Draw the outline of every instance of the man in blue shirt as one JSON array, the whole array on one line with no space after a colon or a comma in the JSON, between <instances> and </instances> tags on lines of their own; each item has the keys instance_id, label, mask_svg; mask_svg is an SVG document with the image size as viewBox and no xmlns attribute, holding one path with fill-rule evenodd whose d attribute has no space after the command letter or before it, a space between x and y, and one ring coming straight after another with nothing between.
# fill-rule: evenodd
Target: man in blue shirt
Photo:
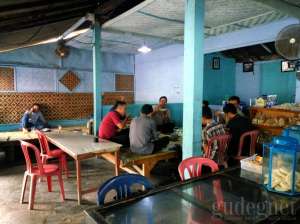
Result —
<instances>
[{"instance_id":1,"label":"man in blue shirt","mask_svg":"<svg viewBox=\"0 0 300 224\"><path fill-rule=\"evenodd\" d=\"M40 108L38 104L34 104L30 109L25 112L21 120L21 126L24 132L25 131L30 131L32 128L37 129L42 129L47 127L47 123L43 115L40 110Z\"/></svg>"}]
</instances>

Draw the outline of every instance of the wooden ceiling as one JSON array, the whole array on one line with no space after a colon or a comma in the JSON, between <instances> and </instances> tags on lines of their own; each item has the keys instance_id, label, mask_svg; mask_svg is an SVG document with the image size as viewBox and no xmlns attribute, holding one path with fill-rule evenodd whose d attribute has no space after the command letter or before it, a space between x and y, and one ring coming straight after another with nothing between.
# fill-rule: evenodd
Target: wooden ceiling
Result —
<instances>
[{"instance_id":1,"label":"wooden ceiling","mask_svg":"<svg viewBox=\"0 0 300 224\"><path fill-rule=\"evenodd\" d=\"M61 0L57 1L41 0L0 0L0 52L11 51L19 48L32 46L59 37L74 24L89 13L95 14L95 18L102 24L109 20L114 18L130 9L143 1L144 0ZM86 21L77 28L78 29L88 28L92 25L90 21Z\"/></svg>"},{"instance_id":2,"label":"wooden ceiling","mask_svg":"<svg viewBox=\"0 0 300 224\"><path fill-rule=\"evenodd\" d=\"M281 56L277 54L275 47L274 42L268 42L270 43L258 44L260 45L255 45L239 48L227 50L222 52L223 55L227 57L233 58L238 62L258 61L269 60L277 59L282 58Z\"/></svg>"},{"instance_id":3,"label":"wooden ceiling","mask_svg":"<svg viewBox=\"0 0 300 224\"><path fill-rule=\"evenodd\" d=\"M142 2L144 0L129 0L131 1L123 0L61 0L57 1L39 0L5 0L0 2L0 33L16 31L50 24L68 20L75 18L79 18L84 16L88 13L96 13L101 23L103 23L117 16Z\"/></svg>"}]
</instances>

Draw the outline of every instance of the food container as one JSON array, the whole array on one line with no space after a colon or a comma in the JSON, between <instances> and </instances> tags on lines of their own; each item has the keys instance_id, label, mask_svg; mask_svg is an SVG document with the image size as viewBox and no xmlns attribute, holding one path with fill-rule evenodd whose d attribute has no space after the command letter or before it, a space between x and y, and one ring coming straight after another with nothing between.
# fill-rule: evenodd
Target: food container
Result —
<instances>
[{"instance_id":1,"label":"food container","mask_svg":"<svg viewBox=\"0 0 300 224\"><path fill-rule=\"evenodd\" d=\"M264 186L270 191L284 194L293 196L294 195L300 195L300 146L297 140L291 137L281 136L274 138L272 142L273 143L265 144L264 145L263 174Z\"/></svg>"},{"instance_id":2,"label":"food container","mask_svg":"<svg viewBox=\"0 0 300 224\"><path fill-rule=\"evenodd\" d=\"M262 173L262 157L258 156L256 154L252 156L241 160L240 162L241 164L241 169L244 170L251 172L253 172L261 175Z\"/></svg>"}]
</instances>

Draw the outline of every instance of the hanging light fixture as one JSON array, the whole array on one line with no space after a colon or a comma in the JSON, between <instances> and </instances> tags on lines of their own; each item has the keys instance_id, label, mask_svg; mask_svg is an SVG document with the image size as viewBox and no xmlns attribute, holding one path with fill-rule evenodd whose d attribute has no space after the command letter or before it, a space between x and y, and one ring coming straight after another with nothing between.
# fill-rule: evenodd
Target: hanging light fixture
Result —
<instances>
[{"instance_id":1,"label":"hanging light fixture","mask_svg":"<svg viewBox=\"0 0 300 224\"><path fill-rule=\"evenodd\" d=\"M144 45L138 49L138 51L144 54L148 53L152 51L152 49L145 45Z\"/></svg>"}]
</instances>

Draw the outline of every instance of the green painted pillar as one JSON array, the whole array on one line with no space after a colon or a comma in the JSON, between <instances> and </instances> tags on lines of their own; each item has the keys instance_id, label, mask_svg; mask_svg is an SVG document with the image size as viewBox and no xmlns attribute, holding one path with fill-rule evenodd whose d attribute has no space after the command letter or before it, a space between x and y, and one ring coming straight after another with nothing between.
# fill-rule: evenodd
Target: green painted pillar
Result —
<instances>
[{"instance_id":1,"label":"green painted pillar","mask_svg":"<svg viewBox=\"0 0 300 224\"><path fill-rule=\"evenodd\" d=\"M184 92L183 97L183 159L193 156L201 155L201 133L202 129L201 124L202 108L203 86L203 73L204 55L203 51L204 33L204 14L205 0L185 0L184 49L184 69L183 88Z\"/></svg>"},{"instance_id":2,"label":"green painted pillar","mask_svg":"<svg viewBox=\"0 0 300 224\"><path fill-rule=\"evenodd\" d=\"M96 136L98 134L98 130L101 119L102 103L102 99L101 94L102 96L101 83L102 62L101 53L101 28L99 22L96 21L94 25L93 34L93 89L94 121L94 132Z\"/></svg>"}]
</instances>

